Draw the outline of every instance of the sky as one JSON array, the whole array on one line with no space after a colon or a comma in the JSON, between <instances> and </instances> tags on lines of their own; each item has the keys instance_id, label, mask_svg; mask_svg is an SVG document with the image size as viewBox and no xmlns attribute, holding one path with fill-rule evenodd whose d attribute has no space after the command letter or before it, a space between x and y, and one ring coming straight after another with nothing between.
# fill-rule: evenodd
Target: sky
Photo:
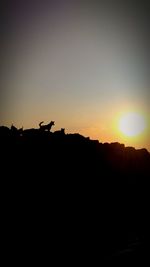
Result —
<instances>
[{"instance_id":1,"label":"sky","mask_svg":"<svg viewBox=\"0 0 150 267\"><path fill-rule=\"evenodd\" d=\"M0 117L0 124L9 126L13 123L16 127L37 128L40 121L48 122L54 119L55 123L54 131L64 127L67 133L77 132L93 139L97 139L102 142L119 142L138 148L147 147L150 151L150 101L149 78L149 7L146 1L86 1L70 0L36 1L20 1L14 0L7 3L3 9L2 33L3 39L1 43L1 66ZM120 133L118 127L118 120L122 114L133 111L138 112L147 118L147 128L140 136L130 138Z\"/></svg>"}]
</instances>

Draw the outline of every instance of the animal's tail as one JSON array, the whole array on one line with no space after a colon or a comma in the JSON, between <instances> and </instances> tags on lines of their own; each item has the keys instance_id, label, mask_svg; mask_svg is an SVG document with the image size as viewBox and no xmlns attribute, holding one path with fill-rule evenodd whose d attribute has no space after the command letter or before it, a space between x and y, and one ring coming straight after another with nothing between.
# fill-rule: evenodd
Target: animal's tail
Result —
<instances>
[{"instance_id":1,"label":"animal's tail","mask_svg":"<svg viewBox=\"0 0 150 267\"><path fill-rule=\"evenodd\" d=\"M43 121L39 123L39 127L41 128L41 124L45 121Z\"/></svg>"}]
</instances>

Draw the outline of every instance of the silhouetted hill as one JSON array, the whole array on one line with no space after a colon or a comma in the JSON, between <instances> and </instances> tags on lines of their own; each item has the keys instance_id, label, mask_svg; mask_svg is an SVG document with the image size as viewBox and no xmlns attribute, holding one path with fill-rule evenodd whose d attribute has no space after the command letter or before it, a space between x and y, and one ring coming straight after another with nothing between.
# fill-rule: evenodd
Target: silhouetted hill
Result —
<instances>
[{"instance_id":1,"label":"silhouetted hill","mask_svg":"<svg viewBox=\"0 0 150 267\"><path fill-rule=\"evenodd\" d=\"M9 230L9 223L11 219L11 226L17 233L19 228L23 238L33 238L34 242L45 242L46 235L53 240L53 248L60 253L61 257L65 257L66 254L76 258L80 256L87 258L90 262L103 259L117 261L137 261L147 259L148 254L146 240L149 227L149 188L150 154L146 149L136 149L132 147L126 147L122 144L116 142L111 144L105 143L103 144L96 140L91 140L79 134L65 134L64 129L52 133L48 130L34 129L19 130L12 128L1 126L0 131L1 163L1 181L3 185L4 198L4 202L6 206L6 213L9 218L6 222L9 234L14 238L14 231ZM15 222L19 219L19 225Z\"/></svg>"}]
</instances>

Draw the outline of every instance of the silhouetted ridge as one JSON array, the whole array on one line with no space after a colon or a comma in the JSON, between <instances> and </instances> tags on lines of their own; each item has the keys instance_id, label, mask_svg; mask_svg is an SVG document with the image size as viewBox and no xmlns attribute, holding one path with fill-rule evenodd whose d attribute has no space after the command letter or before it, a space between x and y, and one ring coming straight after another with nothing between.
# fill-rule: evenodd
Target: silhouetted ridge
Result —
<instances>
[{"instance_id":1,"label":"silhouetted ridge","mask_svg":"<svg viewBox=\"0 0 150 267\"><path fill-rule=\"evenodd\" d=\"M6 186L5 197L12 208L14 216L20 215L23 211L34 220L32 213L40 214L34 225L38 222L42 225L43 229L51 227L53 229L51 238L71 244L66 247L68 253L74 253L70 246L83 250L82 253L93 259L101 257L111 260L138 259L147 258L146 245L146 239L149 226L149 184L150 162L150 153L145 149L136 149L132 147L126 147L118 142L110 143L102 143L97 140L92 140L77 133L73 134L65 134L65 128L51 132L52 122L41 129L17 129L14 125L10 128L3 126L0 127L1 164L4 175L2 179ZM50 216L50 220L45 218ZM41 223L43 219L45 224Z\"/></svg>"}]
</instances>

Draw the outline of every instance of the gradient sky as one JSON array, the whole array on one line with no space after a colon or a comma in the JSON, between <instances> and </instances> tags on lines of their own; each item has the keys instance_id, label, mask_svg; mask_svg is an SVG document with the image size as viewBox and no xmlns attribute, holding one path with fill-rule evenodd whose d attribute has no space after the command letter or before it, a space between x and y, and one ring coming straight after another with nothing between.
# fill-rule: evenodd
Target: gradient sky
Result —
<instances>
[{"instance_id":1,"label":"gradient sky","mask_svg":"<svg viewBox=\"0 0 150 267\"><path fill-rule=\"evenodd\" d=\"M47 123L54 119L56 124L54 129L65 128L67 132L78 132L86 136L105 142L117 141L140 148L145 147L150 150L150 125L140 137L134 138L123 137L118 130L118 118L123 112L136 111L145 115L149 125L150 119L149 60L149 11L146 2L130 1L92 1L57 0L53 1L13 1L5 7L5 16L3 33L4 37L2 59L2 71L1 108L0 119L1 125L10 126L12 123L18 127L24 126L24 128L37 127L40 121Z\"/></svg>"}]
</instances>

